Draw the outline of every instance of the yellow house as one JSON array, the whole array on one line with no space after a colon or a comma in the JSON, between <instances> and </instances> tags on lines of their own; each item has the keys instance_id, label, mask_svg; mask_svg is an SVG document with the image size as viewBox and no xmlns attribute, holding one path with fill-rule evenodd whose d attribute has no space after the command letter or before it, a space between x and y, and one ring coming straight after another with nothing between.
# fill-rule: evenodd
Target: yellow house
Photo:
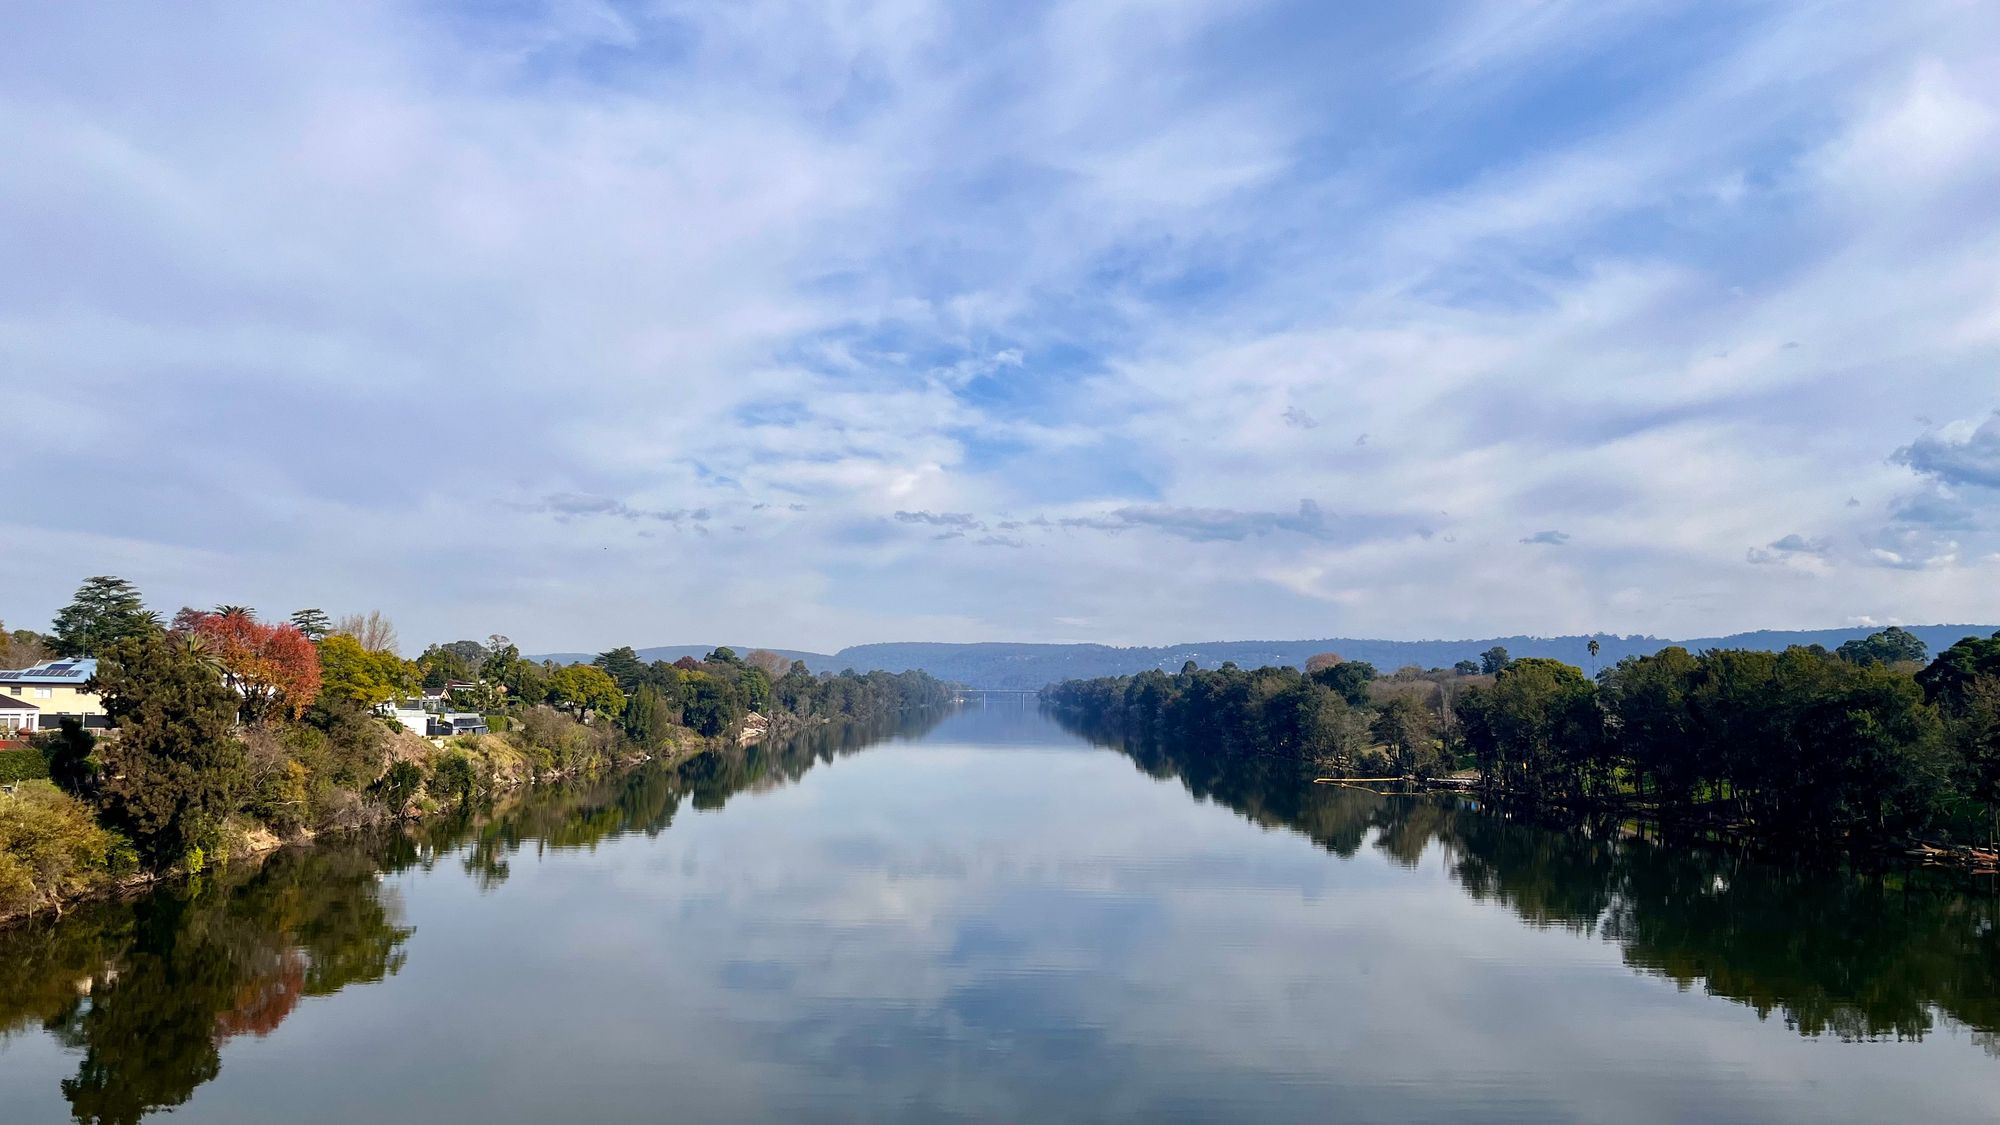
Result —
<instances>
[{"instance_id":1,"label":"yellow house","mask_svg":"<svg viewBox=\"0 0 2000 1125\"><path fill-rule=\"evenodd\" d=\"M25 669L0 671L0 729L30 732L55 729L63 718L77 718L88 729L103 729L109 725L100 697L85 686L96 672L96 659L79 659L51 661Z\"/></svg>"}]
</instances>

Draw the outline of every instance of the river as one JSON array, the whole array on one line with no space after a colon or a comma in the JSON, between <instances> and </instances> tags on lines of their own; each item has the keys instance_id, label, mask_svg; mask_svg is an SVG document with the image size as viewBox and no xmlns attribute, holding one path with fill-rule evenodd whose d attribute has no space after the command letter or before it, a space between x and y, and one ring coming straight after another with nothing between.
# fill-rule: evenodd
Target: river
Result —
<instances>
[{"instance_id":1,"label":"river","mask_svg":"<svg viewBox=\"0 0 2000 1125\"><path fill-rule=\"evenodd\" d=\"M135 1122L163 1110L192 1122L913 1121L1992 1121L2000 1112L2000 936L1991 886L1924 874L1866 875L1765 865L1738 856L1516 824L1460 804L1305 785L1290 770L1178 762L1088 743L1025 702L998 702L878 731L847 730L532 792L474 816L275 854L261 865L0 934L0 1120Z\"/></svg>"}]
</instances>

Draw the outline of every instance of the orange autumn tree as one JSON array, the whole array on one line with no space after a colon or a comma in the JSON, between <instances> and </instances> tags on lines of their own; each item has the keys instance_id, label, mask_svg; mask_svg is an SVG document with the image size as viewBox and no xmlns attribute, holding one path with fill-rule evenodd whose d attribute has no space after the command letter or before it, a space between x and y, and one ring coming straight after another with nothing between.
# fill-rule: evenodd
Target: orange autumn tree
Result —
<instances>
[{"instance_id":1,"label":"orange autumn tree","mask_svg":"<svg viewBox=\"0 0 2000 1125\"><path fill-rule=\"evenodd\" d=\"M250 611L237 607L225 607L219 612L184 611L175 618L175 629L188 635L218 669L227 685L240 694L244 716L255 722L279 707L294 720L316 699L322 683L318 651L299 629L288 623L269 625L257 621Z\"/></svg>"}]
</instances>

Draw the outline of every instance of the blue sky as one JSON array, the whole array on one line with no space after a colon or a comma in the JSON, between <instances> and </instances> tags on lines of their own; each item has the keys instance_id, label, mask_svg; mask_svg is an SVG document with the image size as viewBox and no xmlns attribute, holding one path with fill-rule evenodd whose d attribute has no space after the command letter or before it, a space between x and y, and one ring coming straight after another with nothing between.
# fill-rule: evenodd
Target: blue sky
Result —
<instances>
[{"instance_id":1,"label":"blue sky","mask_svg":"<svg viewBox=\"0 0 2000 1125\"><path fill-rule=\"evenodd\" d=\"M373 3L20 6L1 45L0 364L8 379L0 620L39 627L89 573L125 574L163 609L220 602L387 612L411 647L499 630L538 650L729 640L817 648L886 639L1164 640L1342 635L1417 637L1599 630L1689 635L1753 628L1994 619L2000 604L2000 9L1985 3L1446 3L1411 5L1215 2Z\"/></svg>"}]
</instances>

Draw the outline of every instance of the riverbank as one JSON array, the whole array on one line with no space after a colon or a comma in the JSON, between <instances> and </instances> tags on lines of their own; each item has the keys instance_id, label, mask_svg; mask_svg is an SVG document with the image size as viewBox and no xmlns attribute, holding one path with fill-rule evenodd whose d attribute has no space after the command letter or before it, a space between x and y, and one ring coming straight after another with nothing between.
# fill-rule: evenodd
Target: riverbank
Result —
<instances>
[{"instance_id":1,"label":"riverbank","mask_svg":"<svg viewBox=\"0 0 2000 1125\"><path fill-rule=\"evenodd\" d=\"M746 726L741 732L706 738L680 727L667 742L649 751L626 742L596 755L558 767L537 768L538 755L500 735L475 735L432 741L402 732L390 733L384 773L405 762L424 772L426 788L454 772L443 763L462 761L470 765L471 785L454 795L413 794L399 810L358 808L347 818L281 833L266 824L238 816L223 827L222 846L195 868L183 863L160 870L119 870L111 858L101 870L41 888L26 902L0 905L0 929L41 917L56 916L87 901L151 892L208 873L254 867L279 851L348 837L372 829L455 814L470 804L489 804L538 787L655 764L673 767L723 747L751 745L764 737L769 725ZM0 789L0 858L47 869L46 856L12 856L10 847L22 833L8 833L4 827L19 818L15 804L63 798L47 778L25 778Z\"/></svg>"}]
</instances>

